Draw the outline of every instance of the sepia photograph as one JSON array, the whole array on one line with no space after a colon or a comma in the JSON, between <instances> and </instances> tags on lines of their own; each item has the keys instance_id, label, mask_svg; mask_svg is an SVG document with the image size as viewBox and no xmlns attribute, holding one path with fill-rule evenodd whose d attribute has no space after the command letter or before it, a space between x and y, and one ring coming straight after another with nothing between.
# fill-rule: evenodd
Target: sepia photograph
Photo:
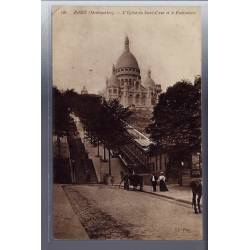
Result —
<instances>
[{"instance_id":1,"label":"sepia photograph","mask_svg":"<svg viewBox=\"0 0 250 250\"><path fill-rule=\"evenodd\" d=\"M52 9L52 78L53 128L52 145L53 151L52 230L53 238L57 240L203 240L203 208L204 202L202 198L204 165L203 165L201 92L202 88L202 52L201 7L191 6L87 6L55 5Z\"/></svg>"}]
</instances>

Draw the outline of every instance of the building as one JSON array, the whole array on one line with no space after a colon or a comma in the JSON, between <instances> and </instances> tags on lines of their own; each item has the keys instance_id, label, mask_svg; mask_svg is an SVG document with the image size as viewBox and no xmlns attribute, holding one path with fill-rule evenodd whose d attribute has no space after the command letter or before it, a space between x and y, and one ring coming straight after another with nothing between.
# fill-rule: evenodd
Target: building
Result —
<instances>
[{"instance_id":1,"label":"building","mask_svg":"<svg viewBox=\"0 0 250 250\"><path fill-rule=\"evenodd\" d=\"M201 177L202 173L201 165L202 167L201 157L200 153L195 152L191 151L184 151L180 152L177 150L172 150L164 148L154 150L153 148L154 144L148 137L140 132L132 126L128 124L127 131L130 136L131 140L127 144L120 147L119 153L119 157L124 166L131 172L133 171L144 176L144 184L149 185L150 181L149 175L153 172L158 174L163 171L166 175L169 183L178 183L182 185L189 185L192 179L196 177Z\"/></svg>"},{"instance_id":2,"label":"building","mask_svg":"<svg viewBox=\"0 0 250 250\"><path fill-rule=\"evenodd\" d=\"M81 95L85 94L89 94L88 93L86 86L84 85L81 91Z\"/></svg>"},{"instance_id":3,"label":"building","mask_svg":"<svg viewBox=\"0 0 250 250\"><path fill-rule=\"evenodd\" d=\"M148 70L146 79L142 83L141 78L141 72L137 60L134 55L130 51L129 40L126 36L124 46L124 51L118 59L116 65L113 65L112 70L111 77L106 79L105 96L106 100L114 99L118 99L122 105L126 107L143 108L151 108L156 104L159 95L161 91L161 85L155 83L151 76L151 72L152 71Z\"/></svg>"}]
</instances>

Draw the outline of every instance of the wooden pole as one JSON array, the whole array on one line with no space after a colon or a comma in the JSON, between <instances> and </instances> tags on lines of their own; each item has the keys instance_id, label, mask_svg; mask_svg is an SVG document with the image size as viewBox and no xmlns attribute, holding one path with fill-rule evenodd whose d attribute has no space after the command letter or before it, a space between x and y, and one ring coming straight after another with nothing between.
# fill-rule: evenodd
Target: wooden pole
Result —
<instances>
[{"instance_id":1,"label":"wooden pole","mask_svg":"<svg viewBox=\"0 0 250 250\"><path fill-rule=\"evenodd\" d=\"M106 155L105 144L103 144L104 156L104 161L106 161Z\"/></svg>"},{"instance_id":2,"label":"wooden pole","mask_svg":"<svg viewBox=\"0 0 250 250\"><path fill-rule=\"evenodd\" d=\"M110 149L108 150L109 152L109 174L111 177L111 156Z\"/></svg>"}]
</instances>

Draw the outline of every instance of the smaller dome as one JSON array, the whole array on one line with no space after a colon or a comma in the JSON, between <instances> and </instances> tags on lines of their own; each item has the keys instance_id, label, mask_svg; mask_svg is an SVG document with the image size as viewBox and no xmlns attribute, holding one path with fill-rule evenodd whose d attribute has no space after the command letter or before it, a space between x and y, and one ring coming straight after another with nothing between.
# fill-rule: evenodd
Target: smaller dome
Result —
<instances>
[{"instance_id":1,"label":"smaller dome","mask_svg":"<svg viewBox=\"0 0 250 250\"><path fill-rule=\"evenodd\" d=\"M151 77L151 70L148 70L147 78L145 80L143 84L146 88L154 88L155 87L155 83L153 79Z\"/></svg>"},{"instance_id":2,"label":"smaller dome","mask_svg":"<svg viewBox=\"0 0 250 250\"><path fill-rule=\"evenodd\" d=\"M81 91L81 94L88 94L88 92L86 86L84 85Z\"/></svg>"},{"instance_id":3,"label":"smaller dome","mask_svg":"<svg viewBox=\"0 0 250 250\"><path fill-rule=\"evenodd\" d=\"M117 78L115 74L115 67L113 64L112 70L112 74L110 78L108 80L108 87L119 87L119 83Z\"/></svg>"}]
</instances>

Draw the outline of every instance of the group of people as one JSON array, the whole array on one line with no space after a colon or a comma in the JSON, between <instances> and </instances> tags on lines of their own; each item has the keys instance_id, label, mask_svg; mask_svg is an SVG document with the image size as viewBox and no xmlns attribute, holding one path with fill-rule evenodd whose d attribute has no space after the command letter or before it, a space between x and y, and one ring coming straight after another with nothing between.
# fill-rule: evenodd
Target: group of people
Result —
<instances>
[{"instance_id":1,"label":"group of people","mask_svg":"<svg viewBox=\"0 0 250 250\"><path fill-rule=\"evenodd\" d=\"M201 213L201 203L200 205L202 194L202 184L201 179L197 179L191 181L190 185L192 192L192 208L193 206L195 214ZM139 175L135 174L134 170L131 174L125 174L121 173L121 180L122 178L120 185L121 187L121 183L124 182L124 189L126 190L130 190L129 186L133 184L133 190L136 190L137 186L140 186L140 191L142 191L143 183L143 177ZM153 188L153 192L157 192L157 187L159 184L159 191L164 192L169 190L167 186L166 179L164 172L160 172L159 176L156 175L156 173L152 173L150 178L151 184Z\"/></svg>"},{"instance_id":2,"label":"group of people","mask_svg":"<svg viewBox=\"0 0 250 250\"><path fill-rule=\"evenodd\" d=\"M163 172L160 172L160 175L158 176L154 173L152 173L151 177L150 181L151 179L152 188L153 186L153 191L156 192L157 190L157 186L159 182L159 190L162 192L168 191L167 185L166 182L166 177L165 177Z\"/></svg>"},{"instance_id":3,"label":"group of people","mask_svg":"<svg viewBox=\"0 0 250 250\"><path fill-rule=\"evenodd\" d=\"M125 175L122 171L121 174L121 182L119 186L121 186L121 183L124 182L124 189L126 190L130 190L130 185L134 186L133 187L133 190L137 190L137 187L139 187L139 190L142 191L143 191L143 176L136 174L134 170L133 170L129 172L131 172L131 174L127 173Z\"/></svg>"}]
</instances>

